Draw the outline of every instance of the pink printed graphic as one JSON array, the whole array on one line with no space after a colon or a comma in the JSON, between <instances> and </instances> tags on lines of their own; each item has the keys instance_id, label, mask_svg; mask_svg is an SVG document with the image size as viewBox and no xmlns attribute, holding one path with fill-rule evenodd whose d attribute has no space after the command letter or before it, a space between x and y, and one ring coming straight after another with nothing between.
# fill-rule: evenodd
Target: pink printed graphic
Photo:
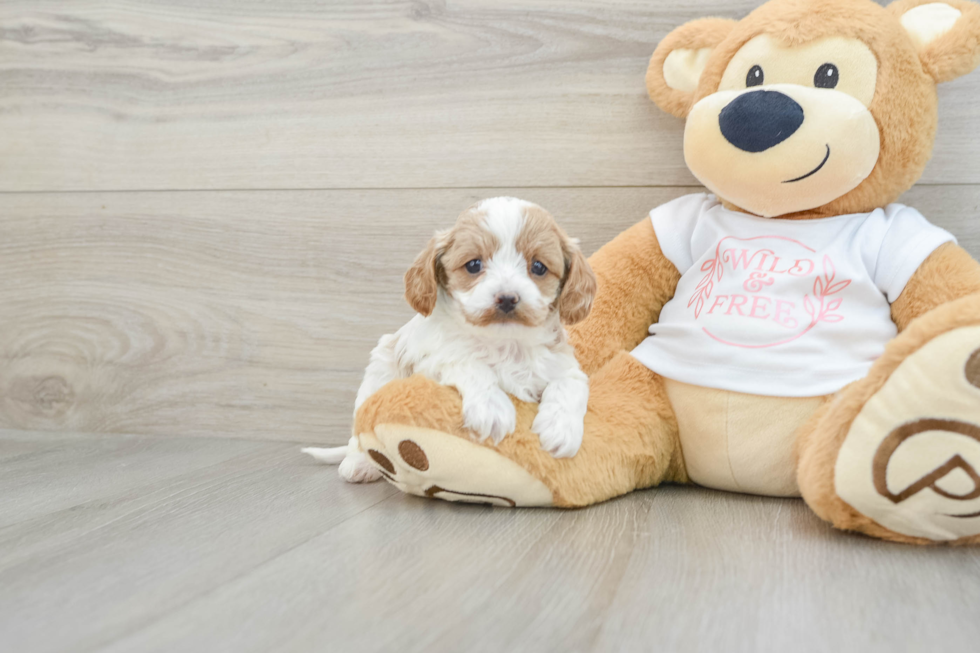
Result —
<instances>
[{"instance_id":1,"label":"pink printed graphic","mask_svg":"<svg viewBox=\"0 0 980 653\"><path fill-rule=\"evenodd\" d=\"M824 255L820 263L822 271L813 276L818 266L809 255L817 251L797 240L778 236L760 236L746 239L726 237L717 244L713 258L703 263L700 271L705 272L686 305L694 311L695 320L707 320L712 327L702 326L703 331L714 340L729 346L752 349L779 346L801 338L821 323L838 323L845 319L839 311L843 303L840 293L851 284L849 279L838 280L835 266L830 256ZM804 256L796 258L774 251L785 249L777 242L772 248L724 247L726 241L750 242L759 240L782 241L790 251L795 249ZM717 331L735 330L735 337L721 337ZM742 342L746 333L764 342ZM808 285L801 288L799 284L813 277L812 287ZM786 331L794 332L787 338ZM737 318L754 318L742 321Z\"/></svg>"},{"instance_id":2,"label":"pink printed graphic","mask_svg":"<svg viewBox=\"0 0 980 653\"><path fill-rule=\"evenodd\" d=\"M724 274L724 263L730 263L736 271L741 263L747 269L757 255L762 255L759 263L760 269L764 264L767 257L772 256L773 262L770 269L766 272L759 270L750 276L750 281L757 283L759 287L772 284L774 280L763 281L768 273L774 273L780 259L771 249L756 250L747 261L748 250L742 250L740 255L733 253L737 251L733 249L722 250L722 244L727 240L736 240L745 242L763 239L773 239L786 241L794 243L812 252L816 251L795 239L779 236L760 236L744 239L729 237L721 239L717 244L714 257L703 264L700 270L707 273L698 284L693 295L688 303L688 307L695 305L695 318L699 318L705 300L710 298L716 280L721 281ZM749 291L755 292L758 288Z\"/></svg>"},{"instance_id":3,"label":"pink printed graphic","mask_svg":"<svg viewBox=\"0 0 980 653\"><path fill-rule=\"evenodd\" d=\"M842 321L845 317L834 312L840 307L843 302L842 298L836 298L826 301L829 296L839 293L850 284L851 280L844 280L834 283L836 276L836 270L829 256L824 255L823 260L824 277L818 276L814 282L813 289L814 301L808 296L804 296L804 303L805 309L812 319L809 329L821 321L834 323Z\"/></svg>"},{"instance_id":4,"label":"pink printed graphic","mask_svg":"<svg viewBox=\"0 0 980 653\"><path fill-rule=\"evenodd\" d=\"M702 266L700 270L707 273L698 284L693 295L688 303L688 307L694 306L695 319L699 318L703 308L705 299L710 298L714 285L716 275L717 281L721 281L724 273L720 254L716 248L716 253L715 257L707 261ZM722 245L719 241L718 248Z\"/></svg>"}]
</instances>

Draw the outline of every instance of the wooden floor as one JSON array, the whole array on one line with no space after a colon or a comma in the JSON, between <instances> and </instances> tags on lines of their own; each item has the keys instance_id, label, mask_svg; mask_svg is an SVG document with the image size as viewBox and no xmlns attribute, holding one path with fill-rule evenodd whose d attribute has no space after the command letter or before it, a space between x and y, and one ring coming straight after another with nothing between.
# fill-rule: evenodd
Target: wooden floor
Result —
<instances>
[{"instance_id":1,"label":"wooden floor","mask_svg":"<svg viewBox=\"0 0 980 653\"><path fill-rule=\"evenodd\" d=\"M663 487L579 511L461 506L402 495L384 483L353 487L340 481L334 469L313 465L290 443L179 436L81 436L0 431L0 649L13 652L154 651L206 652L297 651L959 651L976 650L980 638L980 558L973 549L917 549L833 531L796 500L769 499L683 487Z\"/></svg>"},{"instance_id":2,"label":"wooden floor","mask_svg":"<svg viewBox=\"0 0 980 653\"><path fill-rule=\"evenodd\" d=\"M0 567L0 652L175 651L895 651L976 650L980 647L980 553L973 550L913 549L834 532L796 500L774 500L671 486L576 512L466 507L402 496L383 484L353 488L298 453L301 443L345 443L355 390L371 347L408 318L400 276L431 234L480 197L516 195L545 205L590 253L657 205L700 188L683 163L683 123L657 110L644 95L643 72L656 43L678 24L703 15L742 17L761 0L3 0L0 4L0 430ZM934 156L920 183L902 198L980 257L980 72L940 87L940 123Z\"/></svg>"}]
</instances>

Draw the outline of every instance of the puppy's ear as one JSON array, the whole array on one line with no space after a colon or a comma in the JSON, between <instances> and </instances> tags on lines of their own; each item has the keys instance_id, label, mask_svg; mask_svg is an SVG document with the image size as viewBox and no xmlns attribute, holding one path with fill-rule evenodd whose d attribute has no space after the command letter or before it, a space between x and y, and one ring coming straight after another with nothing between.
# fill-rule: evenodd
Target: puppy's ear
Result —
<instances>
[{"instance_id":1,"label":"puppy's ear","mask_svg":"<svg viewBox=\"0 0 980 653\"><path fill-rule=\"evenodd\" d=\"M406 300L415 311L424 316L428 316L432 313L438 297L440 257L444 251L445 233L437 233L432 237L424 250L420 253L404 276Z\"/></svg>"},{"instance_id":2,"label":"puppy's ear","mask_svg":"<svg viewBox=\"0 0 980 653\"><path fill-rule=\"evenodd\" d=\"M565 238L563 245L566 264L566 271L558 303L559 316L563 324L571 325L580 322L589 315L596 292L597 285L595 275L578 245L578 240Z\"/></svg>"},{"instance_id":3,"label":"puppy's ear","mask_svg":"<svg viewBox=\"0 0 980 653\"><path fill-rule=\"evenodd\" d=\"M898 0L887 7L897 17L913 42L925 71L938 83L950 81L971 71L980 63L980 5L964 0Z\"/></svg>"},{"instance_id":4,"label":"puppy's ear","mask_svg":"<svg viewBox=\"0 0 980 653\"><path fill-rule=\"evenodd\" d=\"M675 29L659 43L651 58L646 75L646 85L649 97L661 109L678 117L685 118L692 106L701 75L714 48L726 38L736 24L733 20L714 18L705 18L692 21Z\"/></svg>"}]
</instances>

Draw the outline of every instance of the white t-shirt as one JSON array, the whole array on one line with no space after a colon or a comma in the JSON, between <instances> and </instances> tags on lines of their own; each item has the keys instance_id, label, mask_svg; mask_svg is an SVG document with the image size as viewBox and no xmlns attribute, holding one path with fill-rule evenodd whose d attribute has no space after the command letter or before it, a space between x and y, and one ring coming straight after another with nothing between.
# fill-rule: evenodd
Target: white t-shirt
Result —
<instances>
[{"instance_id":1,"label":"white t-shirt","mask_svg":"<svg viewBox=\"0 0 980 653\"><path fill-rule=\"evenodd\" d=\"M955 240L951 234L933 225L915 210L896 203L869 213L799 221L761 218L725 209L712 194L687 195L654 209L650 216L663 253L682 274L673 299L664 306L658 322L649 327L650 335L632 353L641 363L665 377L696 385L769 396L805 397L829 394L864 376L897 332L889 309L919 265L941 244Z\"/></svg>"}]
</instances>

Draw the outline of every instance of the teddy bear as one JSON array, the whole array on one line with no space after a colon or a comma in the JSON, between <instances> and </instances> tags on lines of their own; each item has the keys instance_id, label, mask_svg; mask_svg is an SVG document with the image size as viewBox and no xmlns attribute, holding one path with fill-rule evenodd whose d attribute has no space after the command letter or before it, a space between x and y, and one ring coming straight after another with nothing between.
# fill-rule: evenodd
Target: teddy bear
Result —
<instances>
[{"instance_id":1,"label":"teddy bear","mask_svg":"<svg viewBox=\"0 0 980 653\"><path fill-rule=\"evenodd\" d=\"M589 258L599 283L593 310L568 333L591 385L583 442L576 457L558 460L542 450L531 428L537 406L515 400L518 428L497 445L475 441L463 426L460 394L419 376L392 381L363 404L354 418L359 444L387 480L403 492L431 498L509 506L582 507L663 483L691 483L722 490L772 496L800 496L818 516L838 528L905 543L980 544L980 265L947 233L896 200L919 179L931 154L937 123L937 84L968 73L980 63L980 6L965 0L899 0L885 8L869 0L770 0L739 21L707 18L684 24L668 35L653 52L646 77L647 93L658 107L685 120L684 151L688 167L709 192L682 197L658 207Z\"/></svg>"}]
</instances>

